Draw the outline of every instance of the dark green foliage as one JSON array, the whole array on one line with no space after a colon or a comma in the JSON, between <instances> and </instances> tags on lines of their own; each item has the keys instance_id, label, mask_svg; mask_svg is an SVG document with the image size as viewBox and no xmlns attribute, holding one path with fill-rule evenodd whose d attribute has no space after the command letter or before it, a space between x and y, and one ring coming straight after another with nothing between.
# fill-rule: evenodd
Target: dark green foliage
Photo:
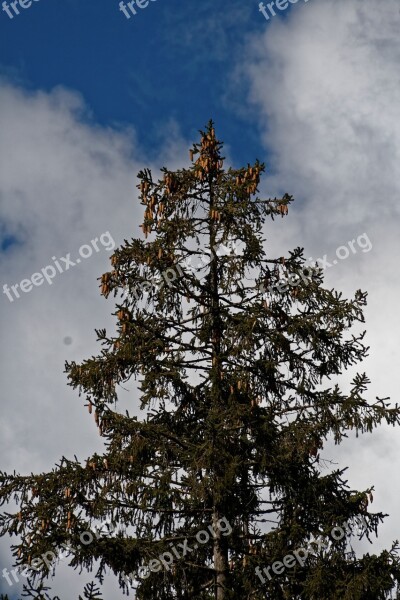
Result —
<instances>
[{"instance_id":1,"label":"dark green foliage","mask_svg":"<svg viewBox=\"0 0 400 600\"><path fill-rule=\"evenodd\" d=\"M100 589L92 582L91 582L85 586L84 593L84 599L88 600L103 600L103 598L101 594L100 593ZM78 600L83 600L83 599L80 595Z\"/></svg>"},{"instance_id":2,"label":"dark green foliage","mask_svg":"<svg viewBox=\"0 0 400 600\"><path fill-rule=\"evenodd\" d=\"M349 432L368 433L382 422L398 425L400 409L379 398L371 404L365 396L369 381L365 373L356 375L348 394L328 379L363 360L367 353L361 329L366 294L358 290L351 301L324 287L319 269L306 269L302 248L295 248L287 257L267 258L262 230L267 217L286 216L293 197L260 201L256 194L263 164L224 170L221 149L211 123L191 152L197 159L190 168L169 172L157 181L147 169L139 173L141 198L145 207L144 240L127 241L112 255L112 271L101 276L102 295L116 297L117 332L113 335L100 328L97 333L102 349L99 356L65 365L70 384L83 395L105 442L105 454L91 456L85 464L63 458L51 473L26 476L1 474L1 504L15 499L20 507L18 513L2 513L0 532L19 536L13 550L18 566L68 541L71 545L70 566L92 570L101 585L107 568L117 576L124 591L134 582L139 600L262 600L377 600L390 598L400 577L400 569L396 543L389 552L358 557L347 548L360 516L364 520L357 537L371 539L385 515L368 511L373 487L360 492L349 488L342 469L328 470L321 454L327 439L340 443ZM119 387L136 380L145 416L142 420L116 410ZM316 549L303 560L262 581L255 572L312 543ZM185 543L192 549L144 577L134 580L139 569ZM120 530L111 536L99 535L83 546L79 536L107 520ZM301 274L292 285L272 290L284 277ZM330 532L346 523L346 535L335 541ZM86 587L84 597L98 599L98 588ZM39 581L52 571L43 564L35 577ZM213 528L209 541L200 544L198 535ZM330 540L330 547L320 548L316 540Z\"/></svg>"}]
</instances>

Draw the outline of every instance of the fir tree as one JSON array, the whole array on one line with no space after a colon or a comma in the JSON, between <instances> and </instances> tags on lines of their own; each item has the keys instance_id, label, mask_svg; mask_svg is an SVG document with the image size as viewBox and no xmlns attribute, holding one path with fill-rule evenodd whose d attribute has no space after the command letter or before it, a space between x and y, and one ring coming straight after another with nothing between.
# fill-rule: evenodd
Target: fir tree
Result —
<instances>
[{"instance_id":1,"label":"fir tree","mask_svg":"<svg viewBox=\"0 0 400 600\"><path fill-rule=\"evenodd\" d=\"M101 294L115 297L117 329L111 336L103 328L96 332L102 347L100 354L81 363L66 363L69 382L82 395L105 443L104 454L91 456L84 464L64 457L50 473L25 476L1 473L1 504L16 500L18 511L2 513L0 533L19 537L13 548L16 565L30 564L32 579L25 592L31 597L46 598L41 587L57 563L33 561L52 549L55 554L68 544L67 558L71 567L93 571L100 586L108 569L117 576L124 593L135 587L138 600L228 600L232 599L375 600L391 598L400 577L397 543L387 552L358 556L347 548L352 536L371 539L385 515L369 511L373 487L360 492L349 488L342 469L321 469L321 452L327 439L339 444L348 432L369 433L382 422L398 425L400 410L385 399L366 400L367 374L357 374L347 394L329 379L363 360L367 353L362 325L366 294L358 290L351 301L324 287L321 270L306 266L302 248L293 249L286 257L268 258L262 232L266 219L287 215L292 196L261 200L256 193L264 165L257 162L242 169L225 169L221 145L210 122L190 151L191 167L173 172L166 169L157 181L147 168L139 173L141 202L145 207L142 239L127 240L111 257L112 270L101 277ZM137 381L144 419L117 410L118 390L129 381ZM94 582L85 588L84 598L101 598Z\"/></svg>"}]
</instances>

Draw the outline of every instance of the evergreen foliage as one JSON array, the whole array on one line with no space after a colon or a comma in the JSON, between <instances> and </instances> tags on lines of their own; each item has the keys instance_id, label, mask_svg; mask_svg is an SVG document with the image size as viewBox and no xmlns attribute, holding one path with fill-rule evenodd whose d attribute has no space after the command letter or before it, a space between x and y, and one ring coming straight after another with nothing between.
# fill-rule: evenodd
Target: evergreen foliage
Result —
<instances>
[{"instance_id":1,"label":"evergreen foliage","mask_svg":"<svg viewBox=\"0 0 400 600\"><path fill-rule=\"evenodd\" d=\"M0 474L0 503L18 502L18 510L1 514L0 535L13 534L19 539L13 549L16 565L26 564L50 550L70 542L69 565L94 572L100 586L108 568L117 576L123 592L134 586L139 600L263 600L375 600L392 598L400 576L397 542L389 551L359 557L348 549L352 536L371 539L385 515L369 512L373 487L359 492L348 487L344 469L329 469L321 454L327 439L339 444L349 432L370 433L380 422L399 425L400 409L383 398L370 403L365 396L369 381L365 372L356 375L348 392L329 380L362 361L367 354L362 327L366 293L358 290L350 301L337 292L323 287L323 275L316 267L306 270L302 247L284 257L268 258L262 232L266 219L287 215L292 196L263 200L256 195L264 165L257 162L240 169L225 169L221 146L211 121L190 152L191 166L173 172L166 169L158 180L147 168L139 173L141 202L145 207L143 238L126 241L111 257L112 270L101 277L101 293L115 298L117 330L111 335L103 328L96 332L102 347L100 354L81 363L66 363L69 384L80 391L105 443L104 453L91 455L85 464L64 457L51 472L37 475ZM118 411L118 389L131 381L138 382L143 419ZM262 570L314 541L315 552L268 578ZM48 598L40 583L54 570L42 562L26 592L31 598ZM82 535L107 521L119 531L111 535L93 535L92 543L82 544ZM101 600L94 582L85 587L84 599ZM334 540L332 529L348 524L344 537ZM164 555L164 561L151 571L145 569ZM199 532L209 531L209 542L201 542ZM281 286L284 278L290 276L295 285ZM317 539L330 540L330 546L321 547Z\"/></svg>"}]
</instances>

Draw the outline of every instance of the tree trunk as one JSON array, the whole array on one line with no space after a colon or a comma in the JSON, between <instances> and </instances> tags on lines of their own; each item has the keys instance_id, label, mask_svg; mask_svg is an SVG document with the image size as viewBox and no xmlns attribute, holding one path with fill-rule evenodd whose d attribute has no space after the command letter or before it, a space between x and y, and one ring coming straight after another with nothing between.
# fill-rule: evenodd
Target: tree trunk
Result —
<instances>
[{"instance_id":1,"label":"tree trunk","mask_svg":"<svg viewBox=\"0 0 400 600\"><path fill-rule=\"evenodd\" d=\"M214 406L220 407L222 403L221 392L221 321L219 297L218 256L216 252L216 245L218 224L210 220L209 238L211 263L210 266L210 292L212 323L212 364L211 379L212 399ZM218 525L219 520L225 516L219 509L213 497L213 523L214 539L213 554L215 574L215 600L225 600L227 587L228 566L228 553L225 539L222 535ZM213 181L211 175L209 179L210 191L210 212L214 209L214 200ZM218 465L214 473L217 480L221 478L224 471L224 466ZM214 433L213 441L214 448L216 444L215 434Z\"/></svg>"},{"instance_id":2,"label":"tree trunk","mask_svg":"<svg viewBox=\"0 0 400 600\"><path fill-rule=\"evenodd\" d=\"M214 506L213 517L214 543L214 552L215 584L215 600L225 600L226 596L227 573L228 569L228 560L226 546L222 537L221 531L218 527L219 519L222 517Z\"/></svg>"}]
</instances>

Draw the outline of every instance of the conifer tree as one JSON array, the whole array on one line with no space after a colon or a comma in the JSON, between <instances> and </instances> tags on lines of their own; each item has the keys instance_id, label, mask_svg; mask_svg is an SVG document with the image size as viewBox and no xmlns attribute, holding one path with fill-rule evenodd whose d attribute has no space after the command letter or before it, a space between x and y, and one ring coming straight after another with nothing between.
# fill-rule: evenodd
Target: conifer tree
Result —
<instances>
[{"instance_id":1,"label":"conifer tree","mask_svg":"<svg viewBox=\"0 0 400 600\"><path fill-rule=\"evenodd\" d=\"M190 152L191 166L173 172L165 168L157 180L147 168L139 173L140 199L145 208L141 239L126 240L111 258L112 270L101 277L101 293L115 302L116 331L96 330L102 351L81 364L65 363L70 385L79 390L104 442L104 453L91 455L84 464L64 457L51 472L37 475L0 474L2 506L14 500L19 508L1 515L0 534L15 534L18 539L12 547L16 566L30 564L32 577L25 593L39 599L49 598L43 584L55 568L48 555L67 547L66 556L71 567L92 571L100 586L108 570L117 576L121 590L141 600L317 600L378 600L394 597L400 575L397 541L389 551L359 556L348 547L353 537L371 540L385 515L371 512L372 487L362 491L352 490L345 479L345 468L322 468L324 446L328 440L339 444L348 433L369 434L379 423L399 424L400 409L383 398L370 403L366 396L369 380L365 373L356 374L348 393L329 381L363 360L367 353L362 328L366 293L358 290L350 301L324 286L320 269L308 267L300 246L283 257L268 258L263 230L267 218L286 217L293 196L263 200L258 197L258 185L265 166L259 162L240 169L225 168L222 147L211 121ZM118 391L129 382L137 382L143 419L118 409ZM85 588L84 598L100 599L100 592L93 582Z\"/></svg>"}]
</instances>

